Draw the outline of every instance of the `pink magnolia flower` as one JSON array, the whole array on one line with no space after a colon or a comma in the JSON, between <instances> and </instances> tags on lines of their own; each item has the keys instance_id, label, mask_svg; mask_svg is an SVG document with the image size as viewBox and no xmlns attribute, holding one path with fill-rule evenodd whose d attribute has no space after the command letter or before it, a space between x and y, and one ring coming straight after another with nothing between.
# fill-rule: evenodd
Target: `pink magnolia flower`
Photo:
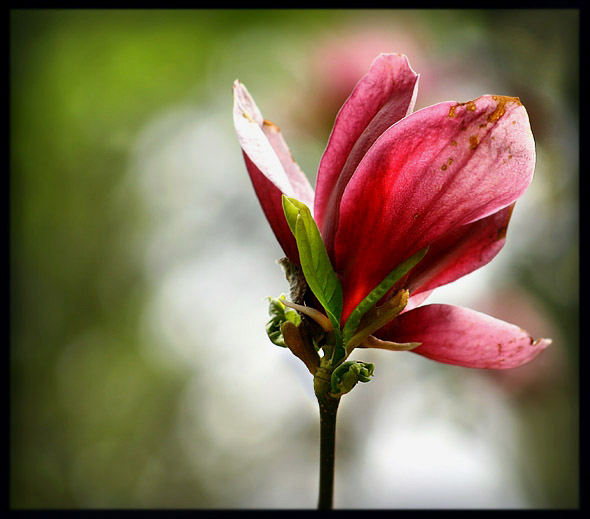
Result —
<instances>
[{"instance_id":1,"label":"pink magnolia flower","mask_svg":"<svg viewBox=\"0 0 590 519\"><path fill-rule=\"evenodd\" d=\"M386 299L404 287L411 296L405 310L361 346L389 349L389 342L422 344L411 351L437 361L469 367L496 369L516 367L531 360L552 342L548 339L535 340L519 327L469 309L443 304L420 306L433 289L453 281L487 264L504 245L507 226L516 200L522 196L531 181L535 163L535 145L527 114L518 98L486 95L465 103L443 102L412 113L416 98L418 77L403 54L381 54L375 59L368 73L360 80L338 113L326 148L320 162L315 193L308 180L293 159L277 125L265 120L248 92L238 80L234 84L234 123L252 183L266 216L288 259L299 262L296 243L282 210L282 193L313 207L313 214L343 291L342 326L360 301L376 287L395 267L428 245L427 255L387 293Z\"/></svg>"}]
</instances>

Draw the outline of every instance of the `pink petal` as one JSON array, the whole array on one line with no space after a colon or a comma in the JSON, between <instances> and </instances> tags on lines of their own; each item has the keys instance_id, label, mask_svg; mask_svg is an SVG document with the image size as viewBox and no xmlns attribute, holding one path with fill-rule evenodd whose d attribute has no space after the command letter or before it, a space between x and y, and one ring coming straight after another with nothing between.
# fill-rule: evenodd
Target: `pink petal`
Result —
<instances>
[{"instance_id":1,"label":"pink petal","mask_svg":"<svg viewBox=\"0 0 590 519\"><path fill-rule=\"evenodd\" d=\"M412 294L416 294L428 291L456 280L490 262L502 248L505 242L506 230L515 204L511 205L489 216L468 224L454 228L431 244L427 254L421 262L411 271L403 284Z\"/></svg>"},{"instance_id":2,"label":"pink petal","mask_svg":"<svg viewBox=\"0 0 590 519\"><path fill-rule=\"evenodd\" d=\"M403 314L373 335L384 340L398 342L421 342L422 344L411 351L436 361L466 367L490 369L504 369L517 367L530 361L545 349L551 343L551 339L539 339L535 341L525 330L485 314L468 309L450 305L434 304L420 307Z\"/></svg>"},{"instance_id":3,"label":"pink petal","mask_svg":"<svg viewBox=\"0 0 590 519\"><path fill-rule=\"evenodd\" d=\"M338 114L326 149L320 163L316 185L316 194L314 214L329 250L335 230L340 199L345 188L359 162L376 139L390 126L404 117L413 110L417 88L418 76L411 68L405 55L397 54L381 54L374 61L369 72L360 80Z\"/></svg>"},{"instance_id":4,"label":"pink petal","mask_svg":"<svg viewBox=\"0 0 590 519\"><path fill-rule=\"evenodd\" d=\"M310 207L313 205L313 190L307 178L294 161L278 127L272 123L263 119L262 115L244 85L236 80L234 84L234 108L233 112L234 124L245 159L246 165L257 196L265 214L275 234L285 253L291 260L298 261L298 254L295 240L285 220L281 198L282 193L296 198Z\"/></svg>"},{"instance_id":5,"label":"pink petal","mask_svg":"<svg viewBox=\"0 0 590 519\"><path fill-rule=\"evenodd\" d=\"M344 296L343 321L347 318L352 309L396 266L423 247L432 243L452 229L485 217L511 204L523 194L532 179L535 160L534 141L526 111L517 98L484 96L468 103L441 103L418 111L389 128L374 144L364 157L347 186L341 201L339 223L334 242L333 257L335 269L342 277Z\"/></svg>"},{"instance_id":6,"label":"pink petal","mask_svg":"<svg viewBox=\"0 0 590 519\"><path fill-rule=\"evenodd\" d=\"M433 290L426 291L422 291L413 295L409 296L408 302L402 313L409 311L419 306L429 297Z\"/></svg>"}]
</instances>

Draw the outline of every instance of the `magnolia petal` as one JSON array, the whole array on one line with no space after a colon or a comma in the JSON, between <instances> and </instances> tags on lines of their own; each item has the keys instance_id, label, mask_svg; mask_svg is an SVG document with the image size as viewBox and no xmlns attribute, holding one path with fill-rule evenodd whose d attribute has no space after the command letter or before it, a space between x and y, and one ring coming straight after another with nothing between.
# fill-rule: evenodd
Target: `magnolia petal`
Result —
<instances>
[{"instance_id":1,"label":"magnolia petal","mask_svg":"<svg viewBox=\"0 0 590 519\"><path fill-rule=\"evenodd\" d=\"M427 290L429 291L424 291L417 293L414 295L410 295L408 302L406 306L402 312L403 313L407 312L419 306L429 297L433 290Z\"/></svg>"},{"instance_id":2,"label":"magnolia petal","mask_svg":"<svg viewBox=\"0 0 590 519\"><path fill-rule=\"evenodd\" d=\"M277 155L263 131L264 120L258 108L243 84L236 80L233 87L234 96L233 119L238 139L243 151L268 180L274 184L279 190L289 196L295 196L285 171Z\"/></svg>"},{"instance_id":3,"label":"magnolia petal","mask_svg":"<svg viewBox=\"0 0 590 519\"><path fill-rule=\"evenodd\" d=\"M411 351L439 362L473 368L494 369L504 369L517 367L530 361L551 344L551 339L541 339L535 340L523 329L490 316L470 309L450 305L434 304L420 307L399 316L392 322L374 334L382 340L400 342L422 342L420 346Z\"/></svg>"},{"instance_id":4,"label":"magnolia petal","mask_svg":"<svg viewBox=\"0 0 590 519\"><path fill-rule=\"evenodd\" d=\"M299 167L293 158L278 126L268 120L264 120L262 127L263 132L271 146L277 155L285 171L295 198L305 204L311 209L313 208L314 195L314 191L307 177Z\"/></svg>"},{"instance_id":5,"label":"magnolia petal","mask_svg":"<svg viewBox=\"0 0 590 519\"><path fill-rule=\"evenodd\" d=\"M236 80L233 87L234 95L234 105L233 114L234 124L253 186L264 212L273 230L287 257L294 261L299 261L295 240L285 221L281 199L283 193L299 200L309 206L313 204L313 190L307 178L294 161L278 127L272 123L263 119L262 115L252 98L243 84Z\"/></svg>"},{"instance_id":6,"label":"magnolia petal","mask_svg":"<svg viewBox=\"0 0 590 519\"><path fill-rule=\"evenodd\" d=\"M257 197L265 215L279 243L288 259L299 265L299 256L295 238L289 227L285 217L281 201L282 199L282 193L256 166L249 158L247 154L243 152L247 170L250 176Z\"/></svg>"},{"instance_id":7,"label":"magnolia petal","mask_svg":"<svg viewBox=\"0 0 590 519\"><path fill-rule=\"evenodd\" d=\"M430 245L427 255L409 274L404 284L413 294L429 291L458 279L490 262L504 246L507 227L514 207L512 203L511 205L489 216L471 223L452 229Z\"/></svg>"},{"instance_id":8,"label":"magnolia petal","mask_svg":"<svg viewBox=\"0 0 590 519\"><path fill-rule=\"evenodd\" d=\"M442 103L417 111L391 127L377 140L361 161L342 196L338 226L333 249L334 267L342 277L345 303L342 320L346 318L358 303L387 273L422 247L431 244L450 230L490 215L511 204L523 194L532 179L535 160L534 141L526 111L517 98L484 96L468 103Z\"/></svg>"},{"instance_id":9,"label":"magnolia petal","mask_svg":"<svg viewBox=\"0 0 590 519\"><path fill-rule=\"evenodd\" d=\"M406 56L399 54L381 54L374 61L369 71L358 83L338 114L325 151L320 162L317 181L314 214L329 250L337 220L340 199L347 184L358 164L369 148L388 127L412 112L414 106L417 89L418 75L411 68Z\"/></svg>"}]
</instances>

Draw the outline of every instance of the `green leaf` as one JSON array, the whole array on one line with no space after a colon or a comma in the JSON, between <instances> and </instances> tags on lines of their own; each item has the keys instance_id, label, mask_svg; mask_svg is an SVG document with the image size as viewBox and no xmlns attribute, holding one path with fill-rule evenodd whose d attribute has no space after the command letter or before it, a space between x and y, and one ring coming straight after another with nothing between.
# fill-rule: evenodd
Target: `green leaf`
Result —
<instances>
[{"instance_id":1,"label":"green leaf","mask_svg":"<svg viewBox=\"0 0 590 519\"><path fill-rule=\"evenodd\" d=\"M299 252L301 266L306 280L309 287L325 310L333 326L335 334L339 337L340 333L340 320L343 303L343 298L341 285L333 269L319 230L308 207L295 199L283 196L283 207L288 224L295 237Z\"/></svg>"},{"instance_id":2,"label":"green leaf","mask_svg":"<svg viewBox=\"0 0 590 519\"><path fill-rule=\"evenodd\" d=\"M349 316L345 324L343 331L343 342L345 346L354 334L362 318L387 292L392 286L415 266L418 262L422 260L429 248L425 247L399 265L359 303Z\"/></svg>"},{"instance_id":3,"label":"green leaf","mask_svg":"<svg viewBox=\"0 0 590 519\"><path fill-rule=\"evenodd\" d=\"M293 198L290 198L283 194L282 197L282 203L286 219L292 233L295 235L295 229L297 217L300 213L300 211L307 207L306 205Z\"/></svg>"},{"instance_id":4,"label":"green leaf","mask_svg":"<svg viewBox=\"0 0 590 519\"><path fill-rule=\"evenodd\" d=\"M287 347L281 328L281 326L284 322L289 321L293 323L294 325L299 326L301 318L297 312L287 307L278 299L269 297L269 314L271 318L266 325L266 330L270 340L275 344L282 347ZM283 293L280 297L284 297Z\"/></svg>"}]
</instances>

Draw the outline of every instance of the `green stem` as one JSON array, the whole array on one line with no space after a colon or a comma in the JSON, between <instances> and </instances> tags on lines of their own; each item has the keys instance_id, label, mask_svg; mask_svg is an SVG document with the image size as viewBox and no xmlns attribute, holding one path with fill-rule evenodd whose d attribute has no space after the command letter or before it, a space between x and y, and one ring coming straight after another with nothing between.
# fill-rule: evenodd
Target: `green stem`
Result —
<instances>
[{"instance_id":1,"label":"green stem","mask_svg":"<svg viewBox=\"0 0 590 519\"><path fill-rule=\"evenodd\" d=\"M320 468L318 509L333 509L333 503L335 454L336 417L340 398L334 398L330 396L331 387L330 382L330 372L324 368L319 368L314 377L314 387L319 406L320 416Z\"/></svg>"}]
</instances>

